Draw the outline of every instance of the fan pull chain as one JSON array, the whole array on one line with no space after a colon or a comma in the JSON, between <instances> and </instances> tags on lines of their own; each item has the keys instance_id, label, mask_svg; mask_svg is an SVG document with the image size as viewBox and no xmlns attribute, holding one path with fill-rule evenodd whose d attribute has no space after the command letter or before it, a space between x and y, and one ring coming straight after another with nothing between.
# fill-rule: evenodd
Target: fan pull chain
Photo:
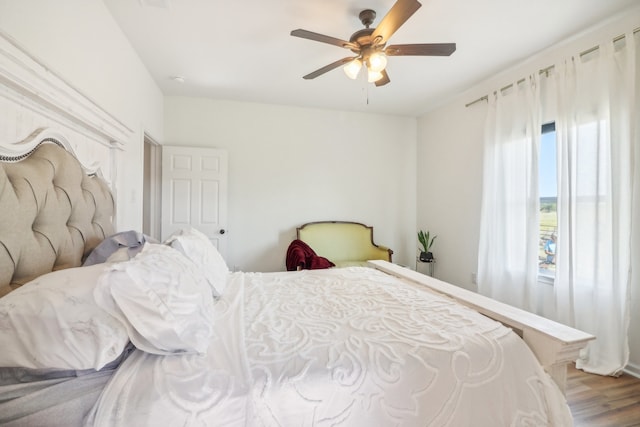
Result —
<instances>
[{"instance_id":1,"label":"fan pull chain","mask_svg":"<svg viewBox=\"0 0 640 427\"><path fill-rule=\"evenodd\" d=\"M362 89L364 93L366 106L367 105L369 105L369 85L366 79L366 74L363 80L363 85Z\"/></svg>"}]
</instances>

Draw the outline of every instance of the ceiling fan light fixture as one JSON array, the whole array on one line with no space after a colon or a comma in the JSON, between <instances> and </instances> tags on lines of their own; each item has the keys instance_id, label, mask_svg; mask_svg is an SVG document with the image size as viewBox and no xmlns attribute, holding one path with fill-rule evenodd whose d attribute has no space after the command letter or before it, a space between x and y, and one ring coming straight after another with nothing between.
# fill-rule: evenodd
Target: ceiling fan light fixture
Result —
<instances>
[{"instance_id":1,"label":"ceiling fan light fixture","mask_svg":"<svg viewBox=\"0 0 640 427\"><path fill-rule=\"evenodd\" d=\"M383 77L383 74L379 71L374 71L370 69L368 71L368 81L369 83L373 83L379 80Z\"/></svg>"},{"instance_id":2,"label":"ceiling fan light fixture","mask_svg":"<svg viewBox=\"0 0 640 427\"><path fill-rule=\"evenodd\" d=\"M350 78L355 80L357 77L362 67L362 61L358 59L354 59L354 60L347 63L343 68L344 71L346 75Z\"/></svg>"},{"instance_id":3,"label":"ceiling fan light fixture","mask_svg":"<svg viewBox=\"0 0 640 427\"><path fill-rule=\"evenodd\" d=\"M365 28L355 32L346 40L302 29L296 29L290 32L292 36L328 44L349 50L357 55L340 59L303 76L305 80L313 79L342 66L347 76L354 80L358 78L361 69L366 68L368 82L373 82L378 87L383 86L391 82L386 68L388 56L450 56L456 49L456 43L428 43L388 45L389 39L422 5L418 0L397 0L375 28L371 26L377 13L371 9L364 10L358 15ZM160 1L158 0L138 0L142 1Z\"/></svg>"},{"instance_id":4,"label":"ceiling fan light fixture","mask_svg":"<svg viewBox=\"0 0 640 427\"><path fill-rule=\"evenodd\" d=\"M387 64L387 56L382 52L375 52L369 56L368 61L368 69L375 72L381 72L386 68Z\"/></svg>"}]
</instances>

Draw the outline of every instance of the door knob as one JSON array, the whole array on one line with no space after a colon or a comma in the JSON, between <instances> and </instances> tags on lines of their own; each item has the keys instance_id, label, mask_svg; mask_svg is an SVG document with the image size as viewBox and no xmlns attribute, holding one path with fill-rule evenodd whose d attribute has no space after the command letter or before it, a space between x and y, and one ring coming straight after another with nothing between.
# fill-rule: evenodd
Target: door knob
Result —
<instances>
[{"instance_id":1,"label":"door knob","mask_svg":"<svg viewBox=\"0 0 640 427\"><path fill-rule=\"evenodd\" d=\"M219 231L219 235L220 233L221 235L226 233L226 230L224 229L220 229Z\"/></svg>"}]
</instances>

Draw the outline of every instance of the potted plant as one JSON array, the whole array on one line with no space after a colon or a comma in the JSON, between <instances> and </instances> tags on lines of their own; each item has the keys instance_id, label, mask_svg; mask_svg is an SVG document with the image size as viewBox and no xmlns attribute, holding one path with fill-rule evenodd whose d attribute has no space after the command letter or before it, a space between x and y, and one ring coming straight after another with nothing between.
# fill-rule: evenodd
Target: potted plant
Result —
<instances>
[{"instance_id":1,"label":"potted plant","mask_svg":"<svg viewBox=\"0 0 640 427\"><path fill-rule=\"evenodd\" d=\"M419 249L420 251L419 260L423 262L433 262L434 258L432 253L430 249L433 244L435 239L437 236L430 237L430 232L428 231L425 232L421 230L418 233L418 240L421 246Z\"/></svg>"}]
</instances>

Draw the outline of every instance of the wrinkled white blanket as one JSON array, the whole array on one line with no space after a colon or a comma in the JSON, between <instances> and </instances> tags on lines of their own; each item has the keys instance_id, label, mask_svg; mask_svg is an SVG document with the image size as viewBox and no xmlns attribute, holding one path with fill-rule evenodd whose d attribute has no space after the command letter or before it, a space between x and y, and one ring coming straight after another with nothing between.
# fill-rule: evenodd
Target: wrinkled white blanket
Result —
<instances>
[{"instance_id":1,"label":"wrinkled white blanket","mask_svg":"<svg viewBox=\"0 0 640 427\"><path fill-rule=\"evenodd\" d=\"M136 350L114 374L87 421L87 425L106 426L316 426L567 426L573 424L565 399L522 340L506 327L450 300L417 286L369 268L349 268L279 273L232 273L225 295L215 304L215 333L206 355L158 356Z\"/></svg>"}]
</instances>

